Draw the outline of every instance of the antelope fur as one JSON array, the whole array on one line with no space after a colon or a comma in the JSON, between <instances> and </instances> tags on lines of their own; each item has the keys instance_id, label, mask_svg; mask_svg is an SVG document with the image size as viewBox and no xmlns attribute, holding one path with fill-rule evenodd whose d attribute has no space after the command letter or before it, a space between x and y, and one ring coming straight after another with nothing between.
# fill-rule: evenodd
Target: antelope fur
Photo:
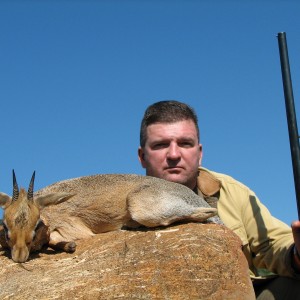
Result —
<instances>
[{"instance_id":1,"label":"antelope fur","mask_svg":"<svg viewBox=\"0 0 300 300\"><path fill-rule=\"evenodd\" d=\"M29 196L25 189L21 189L16 199L15 185L13 198L0 192L0 205L4 208L3 222L5 230L0 231L0 242L3 247L10 248L12 259L16 262L26 262L31 251L39 250L45 245L68 252L73 252L76 248L75 240L87 238L99 233L121 229L125 227L134 228L141 226L151 227L166 226L174 222L183 220L188 221L202 222L206 221L223 224L217 216L217 210L209 206L204 199L185 186L149 176L112 174L108 175L95 175L82 177L61 181L46 187ZM30 188L33 189L33 180ZM6 231L5 238L3 231Z\"/></svg>"}]
</instances>

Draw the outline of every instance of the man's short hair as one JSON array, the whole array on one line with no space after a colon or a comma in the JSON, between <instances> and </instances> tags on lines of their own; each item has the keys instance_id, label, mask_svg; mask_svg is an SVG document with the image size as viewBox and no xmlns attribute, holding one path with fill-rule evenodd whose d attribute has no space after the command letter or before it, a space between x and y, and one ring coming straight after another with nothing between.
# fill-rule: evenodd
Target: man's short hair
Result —
<instances>
[{"instance_id":1,"label":"man's short hair","mask_svg":"<svg viewBox=\"0 0 300 300\"><path fill-rule=\"evenodd\" d=\"M199 140L199 135L198 119L196 114L193 108L186 104L175 100L166 100L164 101L160 101L153 104L148 107L145 112L141 123L140 134L140 146L144 147L146 142L147 136L147 127L152 124L157 123L174 123L179 121L188 120L192 120L196 127L198 140Z\"/></svg>"}]
</instances>

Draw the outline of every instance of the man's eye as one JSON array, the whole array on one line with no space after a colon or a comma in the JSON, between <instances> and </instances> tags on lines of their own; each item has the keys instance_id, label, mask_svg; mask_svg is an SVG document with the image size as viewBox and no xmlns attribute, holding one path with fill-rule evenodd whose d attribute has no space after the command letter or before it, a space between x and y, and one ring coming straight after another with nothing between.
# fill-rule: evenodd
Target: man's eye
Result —
<instances>
[{"instance_id":1,"label":"man's eye","mask_svg":"<svg viewBox=\"0 0 300 300\"><path fill-rule=\"evenodd\" d=\"M161 149L168 147L168 144L166 143L160 143L153 145L152 149L156 150Z\"/></svg>"},{"instance_id":2,"label":"man's eye","mask_svg":"<svg viewBox=\"0 0 300 300\"><path fill-rule=\"evenodd\" d=\"M189 142L182 142L181 144L180 142L180 147L186 148L190 148L193 147L193 144Z\"/></svg>"}]
</instances>

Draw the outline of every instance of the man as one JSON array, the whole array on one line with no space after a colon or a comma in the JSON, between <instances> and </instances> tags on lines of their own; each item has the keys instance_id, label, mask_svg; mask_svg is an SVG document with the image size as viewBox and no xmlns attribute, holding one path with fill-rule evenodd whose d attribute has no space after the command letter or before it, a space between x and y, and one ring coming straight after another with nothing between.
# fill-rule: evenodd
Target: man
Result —
<instances>
[{"instance_id":1,"label":"man","mask_svg":"<svg viewBox=\"0 0 300 300\"><path fill-rule=\"evenodd\" d=\"M153 176L185 185L198 194L202 195L210 204L218 199L218 214L228 228L234 231L242 239L243 251L249 263L250 275L253 281L257 299L300 299L300 271L300 221L292 223L292 229L282 222L273 217L267 209L250 189L241 183L226 175L217 173L201 167L202 153L202 145L200 144L198 122L195 112L186 104L176 101L161 101L149 106L145 112L141 125L140 138L140 146L138 150L138 154L142 167L146 169L146 175Z\"/></svg>"}]
</instances>

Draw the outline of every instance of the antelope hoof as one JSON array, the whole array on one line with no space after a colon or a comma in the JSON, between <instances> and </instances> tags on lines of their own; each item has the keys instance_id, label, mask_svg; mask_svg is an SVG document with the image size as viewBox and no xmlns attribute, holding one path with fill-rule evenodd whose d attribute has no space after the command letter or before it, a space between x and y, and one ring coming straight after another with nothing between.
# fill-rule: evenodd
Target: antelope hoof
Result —
<instances>
[{"instance_id":1,"label":"antelope hoof","mask_svg":"<svg viewBox=\"0 0 300 300\"><path fill-rule=\"evenodd\" d=\"M65 242L51 243L49 245L52 249L62 251L69 253L71 253L75 251L76 249L76 243L73 241L69 242Z\"/></svg>"},{"instance_id":2,"label":"antelope hoof","mask_svg":"<svg viewBox=\"0 0 300 300\"><path fill-rule=\"evenodd\" d=\"M65 248L64 250L69 253L75 252L76 248L76 243L72 241L73 242L70 242L66 243Z\"/></svg>"}]
</instances>

